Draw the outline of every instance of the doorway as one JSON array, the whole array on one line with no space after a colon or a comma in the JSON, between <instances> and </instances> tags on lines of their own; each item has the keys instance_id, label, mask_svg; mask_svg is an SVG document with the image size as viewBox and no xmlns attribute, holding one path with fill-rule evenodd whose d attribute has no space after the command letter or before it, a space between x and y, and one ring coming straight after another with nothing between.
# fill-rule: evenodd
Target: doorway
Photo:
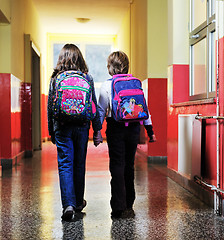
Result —
<instances>
[{"instance_id":1,"label":"doorway","mask_svg":"<svg viewBox=\"0 0 224 240\"><path fill-rule=\"evenodd\" d=\"M40 115L41 117L40 100L40 57L31 45L31 76L32 96L32 148L34 151L37 150L41 150L41 120Z\"/></svg>"}]
</instances>

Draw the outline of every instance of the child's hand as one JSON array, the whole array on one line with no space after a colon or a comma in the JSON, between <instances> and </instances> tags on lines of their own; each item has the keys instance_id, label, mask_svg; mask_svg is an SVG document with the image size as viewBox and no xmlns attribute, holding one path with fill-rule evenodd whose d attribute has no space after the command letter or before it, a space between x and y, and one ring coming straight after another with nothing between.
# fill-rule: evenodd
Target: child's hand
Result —
<instances>
[{"instance_id":1,"label":"child's hand","mask_svg":"<svg viewBox=\"0 0 224 240\"><path fill-rule=\"evenodd\" d=\"M96 147L101 143L103 142L103 139L100 131L96 132L94 132L93 137L94 144Z\"/></svg>"},{"instance_id":2,"label":"child's hand","mask_svg":"<svg viewBox=\"0 0 224 240\"><path fill-rule=\"evenodd\" d=\"M149 137L149 139L150 137L149 142L155 142L156 140L156 136L154 134Z\"/></svg>"}]
</instances>

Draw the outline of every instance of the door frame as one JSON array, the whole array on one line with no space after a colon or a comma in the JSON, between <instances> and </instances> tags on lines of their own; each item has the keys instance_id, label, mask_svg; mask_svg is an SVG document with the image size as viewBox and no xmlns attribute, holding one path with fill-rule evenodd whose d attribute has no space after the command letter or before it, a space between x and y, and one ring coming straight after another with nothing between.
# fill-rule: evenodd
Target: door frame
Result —
<instances>
[{"instance_id":1,"label":"door frame","mask_svg":"<svg viewBox=\"0 0 224 240\"><path fill-rule=\"evenodd\" d=\"M31 116L32 114L30 126L31 128L31 136L29 136L29 141L31 141L32 151L39 150L41 150L41 95L41 91L40 70L40 53L38 49L32 40L30 34L26 34L24 35L25 47L25 83L30 83L31 85Z\"/></svg>"}]
</instances>

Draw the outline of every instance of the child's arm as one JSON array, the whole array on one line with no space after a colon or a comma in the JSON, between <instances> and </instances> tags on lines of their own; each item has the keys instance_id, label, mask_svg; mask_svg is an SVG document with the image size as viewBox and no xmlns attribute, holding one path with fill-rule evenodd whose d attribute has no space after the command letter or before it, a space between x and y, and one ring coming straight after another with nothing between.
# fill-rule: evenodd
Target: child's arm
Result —
<instances>
[{"instance_id":1,"label":"child's arm","mask_svg":"<svg viewBox=\"0 0 224 240\"><path fill-rule=\"evenodd\" d=\"M109 98L108 94L109 94L106 88L106 83L107 82L103 83L100 89L100 93L99 97L98 106L100 118L101 124L103 124L103 122L106 116L109 106Z\"/></svg>"},{"instance_id":2,"label":"child's arm","mask_svg":"<svg viewBox=\"0 0 224 240\"><path fill-rule=\"evenodd\" d=\"M94 82L92 76L89 75L90 83L91 81L92 93L92 99L96 107L96 115L94 119L92 121L92 126L95 133L101 130L102 129L102 125L100 121L99 109L98 109L96 96L95 93Z\"/></svg>"},{"instance_id":3,"label":"child's arm","mask_svg":"<svg viewBox=\"0 0 224 240\"><path fill-rule=\"evenodd\" d=\"M53 111L52 113L53 101L54 92L53 81L54 83L53 78L50 80L49 89L48 99L47 110L48 123L48 127L49 135L51 136L51 140L55 145L55 135L53 129Z\"/></svg>"},{"instance_id":4,"label":"child's arm","mask_svg":"<svg viewBox=\"0 0 224 240\"><path fill-rule=\"evenodd\" d=\"M144 125L145 128L147 132L147 134L150 140L148 141L151 142L155 142L156 140L156 138L153 130L153 126L151 125Z\"/></svg>"},{"instance_id":5,"label":"child's arm","mask_svg":"<svg viewBox=\"0 0 224 240\"><path fill-rule=\"evenodd\" d=\"M153 129L152 123L151 116L149 112L148 110L148 112L149 118L145 120L144 121L144 126L147 132L147 134L149 138L149 142L155 142L156 140L156 139Z\"/></svg>"}]
</instances>

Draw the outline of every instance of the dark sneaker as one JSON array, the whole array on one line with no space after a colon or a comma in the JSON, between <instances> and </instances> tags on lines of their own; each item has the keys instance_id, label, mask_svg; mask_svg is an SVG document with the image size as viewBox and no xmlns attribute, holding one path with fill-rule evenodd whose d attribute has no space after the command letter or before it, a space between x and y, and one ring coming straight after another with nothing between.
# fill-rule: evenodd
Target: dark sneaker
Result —
<instances>
[{"instance_id":1,"label":"dark sneaker","mask_svg":"<svg viewBox=\"0 0 224 240\"><path fill-rule=\"evenodd\" d=\"M81 212L86 205L87 205L87 201L85 200L84 199L82 205L79 206L75 208L75 212Z\"/></svg>"},{"instance_id":2,"label":"dark sneaker","mask_svg":"<svg viewBox=\"0 0 224 240\"><path fill-rule=\"evenodd\" d=\"M111 217L114 218L121 218L124 211L122 210L115 210L117 211L112 211L111 213Z\"/></svg>"},{"instance_id":3,"label":"dark sneaker","mask_svg":"<svg viewBox=\"0 0 224 240\"><path fill-rule=\"evenodd\" d=\"M112 220L114 218L133 218L135 217L135 213L133 209L131 207L130 209L122 210L113 211L111 212L111 216Z\"/></svg>"},{"instance_id":4,"label":"dark sneaker","mask_svg":"<svg viewBox=\"0 0 224 240\"><path fill-rule=\"evenodd\" d=\"M134 208L130 208L126 209L124 216L125 214L125 218L134 218L135 217L135 213L133 209Z\"/></svg>"},{"instance_id":5,"label":"dark sneaker","mask_svg":"<svg viewBox=\"0 0 224 240\"><path fill-rule=\"evenodd\" d=\"M69 206L67 207L63 210L63 214L61 218L66 221L68 221L72 219L73 218L74 210L73 206Z\"/></svg>"}]
</instances>

